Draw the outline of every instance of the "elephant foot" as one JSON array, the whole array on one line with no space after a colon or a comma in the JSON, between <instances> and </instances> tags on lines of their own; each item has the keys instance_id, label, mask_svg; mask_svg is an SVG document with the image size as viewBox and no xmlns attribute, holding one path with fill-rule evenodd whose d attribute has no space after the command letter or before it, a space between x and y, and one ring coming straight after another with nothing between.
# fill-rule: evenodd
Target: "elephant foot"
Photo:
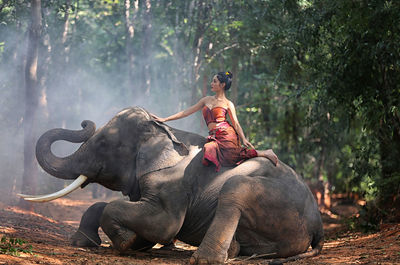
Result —
<instances>
[{"instance_id":1,"label":"elephant foot","mask_svg":"<svg viewBox=\"0 0 400 265\"><path fill-rule=\"evenodd\" d=\"M210 251L204 250L200 248L194 253L190 259L190 264L223 264L227 259L228 258L233 258L237 256L239 254L240 250L240 245L234 238L231 242L230 246L226 254L223 254L215 252L215 250Z\"/></svg>"},{"instance_id":2,"label":"elephant foot","mask_svg":"<svg viewBox=\"0 0 400 265\"><path fill-rule=\"evenodd\" d=\"M123 253L125 252L135 243L137 236L133 231L126 229L120 229L119 233L115 236L112 239L111 237L113 247L118 251L121 253Z\"/></svg>"},{"instance_id":3,"label":"elephant foot","mask_svg":"<svg viewBox=\"0 0 400 265\"><path fill-rule=\"evenodd\" d=\"M234 238L231 243L227 253L228 257L228 259L234 258L237 257L240 251L240 245Z\"/></svg>"},{"instance_id":4,"label":"elephant foot","mask_svg":"<svg viewBox=\"0 0 400 265\"><path fill-rule=\"evenodd\" d=\"M222 254L218 254L205 251L203 251L200 249L196 250L190 259L190 261L189 261L191 265L204 264L224 264L225 261L227 257L227 255Z\"/></svg>"},{"instance_id":5,"label":"elephant foot","mask_svg":"<svg viewBox=\"0 0 400 265\"><path fill-rule=\"evenodd\" d=\"M82 231L78 229L75 233L70 239L70 241L73 246L82 247L96 247L100 246L101 242L101 240L98 234L92 232Z\"/></svg>"}]
</instances>

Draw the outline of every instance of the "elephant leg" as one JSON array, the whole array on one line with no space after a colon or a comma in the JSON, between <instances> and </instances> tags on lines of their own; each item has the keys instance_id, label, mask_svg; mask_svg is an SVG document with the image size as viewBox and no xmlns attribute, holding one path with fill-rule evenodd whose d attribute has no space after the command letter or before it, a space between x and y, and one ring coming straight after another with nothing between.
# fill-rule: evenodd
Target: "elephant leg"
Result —
<instances>
[{"instance_id":1,"label":"elephant leg","mask_svg":"<svg viewBox=\"0 0 400 265\"><path fill-rule=\"evenodd\" d=\"M191 264L200 263L221 264L226 260L229 247L234 235L240 245L240 253L247 255L257 253L269 258L284 257L290 257L306 251L313 239L313 225L308 224L313 217L313 209L309 207L302 201L297 201L286 193L287 185L279 178L250 177L246 176L234 176L226 181L220 191L215 216L199 247L190 260ZM300 197L310 201L312 197L308 198L308 194ZM320 241L319 236L314 242Z\"/></svg>"},{"instance_id":2,"label":"elephant leg","mask_svg":"<svg viewBox=\"0 0 400 265\"><path fill-rule=\"evenodd\" d=\"M252 204L259 194L251 178L244 176L234 176L226 181L221 189L218 198L218 202L215 216L200 245L196 252L192 256L190 260L190 264L221 264L225 262L227 258L238 254L241 248L239 242L234 239L239 223L248 222L246 223L252 222L245 218L247 208L252 208ZM250 224L249 227L254 227L256 224Z\"/></svg>"},{"instance_id":3,"label":"elephant leg","mask_svg":"<svg viewBox=\"0 0 400 265\"><path fill-rule=\"evenodd\" d=\"M241 205L244 201L243 194L242 185L247 185L241 181L241 176L237 176L227 180L221 189L218 198L218 202L215 216L198 249L193 255L189 262L192 264L223 264L228 257L228 252L233 252L237 255L240 247L235 239L233 240L241 215ZM231 251L232 248L238 249L235 251Z\"/></svg>"},{"instance_id":4,"label":"elephant leg","mask_svg":"<svg viewBox=\"0 0 400 265\"><path fill-rule=\"evenodd\" d=\"M103 202L98 202L89 207L83 215L77 232L72 236L70 240L72 245L82 247L95 247L101 245L101 240L98 234L98 229L100 226L100 219L102 215L104 209L107 203Z\"/></svg>"},{"instance_id":5,"label":"elephant leg","mask_svg":"<svg viewBox=\"0 0 400 265\"><path fill-rule=\"evenodd\" d=\"M131 202L129 201L118 200L110 203L105 207L100 223L103 230L111 240L114 246L119 252L123 252L136 245L141 240L148 242L165 244L170 243L178 232L183 222L184 213L170 213L164 208L152 202L144 201Z\"/></svg>"}]
</instances>

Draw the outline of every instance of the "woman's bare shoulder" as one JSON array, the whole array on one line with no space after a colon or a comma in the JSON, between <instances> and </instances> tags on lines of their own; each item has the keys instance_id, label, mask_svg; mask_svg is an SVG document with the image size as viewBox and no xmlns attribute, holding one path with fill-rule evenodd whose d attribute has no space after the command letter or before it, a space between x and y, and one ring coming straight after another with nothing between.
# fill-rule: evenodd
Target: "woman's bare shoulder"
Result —
<instances>
[{"instance_id":1,"label":"woman's bare shoulder","mask_svg":"<svg viewBox=\"0 0 400 265\"><path fill-rule=\"evenodd\" d=\"M229 109L235 109L234 103L232 101L228 100L227 99L227 104Z\"/></svg>"},{"instance_id":2,"label":"woman's bare shoulder","mask_svg":"<svg viewBox=\"0 0 400 265\"><path fill-rule=\"evenodd\" d=\"M213 97L211 96L206 96L202 98L199 100L205 104L210 103L211 103L213 99Z\"/></svg>"}]
</instances>

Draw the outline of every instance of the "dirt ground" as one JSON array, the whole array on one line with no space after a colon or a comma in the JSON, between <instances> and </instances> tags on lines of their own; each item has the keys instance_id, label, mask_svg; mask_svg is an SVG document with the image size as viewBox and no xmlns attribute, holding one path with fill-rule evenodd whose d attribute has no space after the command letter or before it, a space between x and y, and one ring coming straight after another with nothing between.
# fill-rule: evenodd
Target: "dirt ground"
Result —
<instances>
[{"instance_id":1,"label":"dirt ground","mask_svg":"<svg viewBox=\"0 0 400 265\"><path fill-rule=\"evenodd\" d=\"M69 243L69 238L76 230L83 212L92 204L98 200L91 199L91 193L86 190L79 190L61 199L46 203L35 204L35 212L26 211L14 206L18 202L17 198L10 199L0 195L0 238L17 238L27 241L19 248L28 249L29 244L33 247L31 253L19 251L17 256L0 254L0 264L129 264L188 264L191 255L196 248L180 242L176 242L176 248L171 250L160 249L159 246L145 252L130 252L124 255L120 255L110 247L110 243L107 237L100 231L103 242L100 248L82 248L72 247ZM335 214L323 214L325 233L325 244L322 252L319 256L288 263L286 264L400 264L400 224L384 224L379 232L367 234L348 231L344 219L357 213L357 205L347 204L336 201L332 209ZM260 258L239 257L226 263L231 264L268 264L268 260ZM117 198L115 197L102 200L109 201Z\"/></svg>"}]
</instances>

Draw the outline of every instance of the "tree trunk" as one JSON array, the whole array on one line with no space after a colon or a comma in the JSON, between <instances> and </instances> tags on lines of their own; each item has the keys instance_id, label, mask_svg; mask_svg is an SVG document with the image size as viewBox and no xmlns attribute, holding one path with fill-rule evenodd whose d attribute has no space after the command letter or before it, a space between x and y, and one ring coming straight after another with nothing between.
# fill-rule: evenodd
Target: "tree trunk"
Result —
<instances>
[{"instance_id":1,"label":"tree trunk","mask_svg":"<svg viewBox=\"0 0 400 265\"><path fill-rule=\"evenodd\" d=\"M66 3L66 8L64 16L64 21L62 37L61 46L62 44L62 52L65 65L67 62L68 64L69 59L68 55L69 51L69 46L67 42L68 38L68 34L70 23L70 16L71 4L71 0L66 0L65 5Z\"/></svg>"},{"instance_id":2,"label":"tree trunk","mask_svg":"<svg viewBox=\"0 0 400 265\"><path fill-rule=\"evenodd\" d=\"M261 105L260 103L262 116L264 122L266 126L264 126L265 134L265 135L269 136L271 131L270 120L270 111L271 109L269 97L269 90L268 86L265 86L263 90L264 94L264 101Z\"/></svg>"},{"instance_id":3,"label":"tree trunk","mask_svg":"<svg viewBox=\"0 0 400 265\"><path fill-rule=\"evenodd\" d=\"M197 101L197 95L198 89L196 86L200 76L199 74L201 63L201 47L203 40L203 36L201 35L202 36L197 36L194 47L194 58L192 71L192 89L191 104L195 104Z\"/></svg>"},{"instance_id":4,"label":"tree trunk","mask_svg":"<svg viewBox=\"0 0 400 265\"><path fill-rule=\"evenodd\" d=\"M400 163L398 163L400 155L400 121L397 111L392 111L392 106L398 106L398 92L393 88L397 86L396 79L392 77L394 73L390 71L386 65L382 63L381 68L381 73L383 82L379 85L380 87L379 99L381 100L383 109L383 114L376 132L379 141L381 170L382 179L379 183L379 190L378 205L386 211L389 218L395 216L399 222L400 216L398 212L400 208Z\"/></svg>"},{"instance_id":5,"label":"tree trunk","mask_svg":"<svg viewBox=\"0 0 400 265\"><path fill-rule=\"evenodd\" d=\"M303 169L304 157L304 156L300 147L299 140L300 131L299 120L301 120L299 113L301 111L298 105L297 101L298 100L300 100L299 96L296 97L297 100L295 101L293 102L292 123L292 133L293 145L292 149L294 153L296 161L297 161L297 168L302 169ZM295 89L299 89L297 85Z\"/></svg>"},{"instance_id":6,"label":"tree trunk","mask_svg":"<svg viewBox=\"0 0 400 265\"><path fill-rule=\"evenodd\" d=\"M134 61L133 44L134 33L135 29L133 23L136 19L136 16L138 8L139 0L133 0L133 14L131 19L131 0L125 0L125 21L126 41L126 45L127 67L127 83L126 85L128 90L136 99L137 95L137 92L134 87L133 84Z\"/></svg>"},{"instance_id":7,"label":"tree trunk","mask_svg":"<svg viewBox=\"0 0 400 265\"><path fill-rule=\"evenodd\" d=\"M52 47L50 37L46 28L43 38L43 44L40 51L39 50L40 57L43 61L38 65L40 65L39 69L40 75L38 86L39 93L38 98L39 104L40 120L48 120L49 116L48 106L47 101L47 84L48 70L52 59L51 54ZM48 7L44 8L44 12L43 12L45 16L50 16L50 11ZM47 27L46 22L44 27Z\"/></svg>"},{"instance_id":8,"label":"tree trunk","mask_svg":"<svg viewBox=\"0 0 400 265\"><path fill-rule=\"evenodd\" d=\"M15 69L14 73L11 78L15 81L15 85L17 90L16 95L22 99L25 88L24 68L26 64L26 57L25 55L27 47L27 38L26 34L23 34L23 23L21 19L16 20L16 32L18 32L18 35L15 47L14 48L12 57L13 59L13 65L15 65ZM14 175L10 182L10 188L7 190L6 195L8 198L12 198L19 188L17 181L18 178ZM21 4L15 4L15 15L17 18L22 16L22 13L25 11ZM22 129L23 123L19 122L14 132L16 135ZM1 183L6 187L7 187L7 183ZM17 118L20 119L21 117ZM6 4L6 2L3 3Z\"/></svg>"},{"instance_id":9,"label":"tree trunk","mask_svg":"<svg viewBox=\"0 0 400 265\"><path fill-rule=\"evenodd\" d=\"M27 60L25 70L25 104L24 127L24 170L21 191L27 194L36 194L37 176L38 169L35 157L35 145L34 120L38 102L38 82L37 78L38 58L38 49L41 33L42 24L41 19L41 0L31 0L31 24L29 29L27 55ZM20 201L20 206L27 208L32 208L31 204L26 203L22 198Z\"/></svg>"},{"instance_id":10,"label":"tree trunk","mask_svg":"<svg viewBox=\"0 0 400 265\"><path fill-rule=\"evenodd\" d=\"M393 125L397 122L387 114L386 117L386 123L382 117L380 132L379 131L380 151L382 176L382 180L379 187L380 193L379 202L380 206L388 210L392 208L400 209L400 184L399 180L400 176L400 167L398 161L400 154L400 138Z\"/></svg>"},{"instance_id":11,"label":"tree trunk","mask_svg":"<svg viewBox=\"0 0 400 265\"><path fill-rule=\"evenodd\" d=\"M77 26L79 17L78 12L79 14L80 7L79 0L76 0L76 3L74 3L74 17L71 32L71 46L68 47L75 47L73 45L75 41L74 37L77 29ZM71 48L69 48L69 52L71 52L70 49Z\"/></svg>"},{"instance_id":12,"label":"tree trunk","mask_svg":"<svg viewBox=\"0 0 400 265\"><path fill-rule=\"evenodd\" d=\"M331 207L330 188L330 184L328 180L325 181L323 175L323 170L325 162L326 156L326 149L322 143L320 156L317 162L315 170L315 177L317 181L317 185L320 189L319 190L319 196L317 193L317 198L318 198L317 202L320 209L329 210Z\"/></svg>"},{"instance_id":13,"label":"tree trunk","mask_svg":"<svg viewBox=\"0 0 400 265\"><path fill-rule=\"evenodd\" d=\"M238 102L238 77L239 69L238 71L239 65L239 54L240 50L239 49L235 49L233 52L234 55L232 61L232 70L233 76L232 85L231 90L232 88L232 97L231 97L234 104L236 106Z\"/></svg>"},{"instance_id":14,"label":"tree trunk","mask_svg":"<svg viewBox=\"0 0 400 265\"><path fill-rule=\"evenodd\" d=\"M141 53L142 53L142 62L141 89L141 93L144 93L145 96L149 96L151 88L151 75L150 71L151 57L150 59L151 53L151 39L152 29L151 6L151 0L144 0L144 15L143 19L144 23L143 30L143 37Z\"/></svg>"},{"instance_id":15,"label":"tree trunk","mask_svg":"<svg viewBox=\"0 0 400 265\"><path fill-rule=\"evenodd\" d=\"M197 96L199 91L198 87L196 86L199 80L200 76L200 70L202 62L202 49L204 38L204 34L207 27L211 22L205 19L211 19L208 17L210 8L206 1L201 0L197 3L196 10L196 15L195 22L196 27L193 42L192 48L193 62L191 69L191 80L190 84L192 88L191 97L191 104L195 104L198 100Z\"/></svg>"},{"instance_id":16,"label":"tree trunk","mask_svg":"<svg viewBox=\"0 0 400 265\"><path fill-rule=\"evenodd\" d=\"M58 69L54 72L62 72L69 60L68 54L69 52L70 47L67 41L68 41L68 34L70 26L70 13L69 15L71 8L71 0L65 0L65 6L66 6L64 15L63 20L63 29L60 37L55 39L60 41L54 41L55 46L52 50L52 60L54 61L54 65ZM67 80L60 80L59 83L66 83ZM46 34L45 39L46 39L48 34Z\"/></svg>"}]
</instances>

